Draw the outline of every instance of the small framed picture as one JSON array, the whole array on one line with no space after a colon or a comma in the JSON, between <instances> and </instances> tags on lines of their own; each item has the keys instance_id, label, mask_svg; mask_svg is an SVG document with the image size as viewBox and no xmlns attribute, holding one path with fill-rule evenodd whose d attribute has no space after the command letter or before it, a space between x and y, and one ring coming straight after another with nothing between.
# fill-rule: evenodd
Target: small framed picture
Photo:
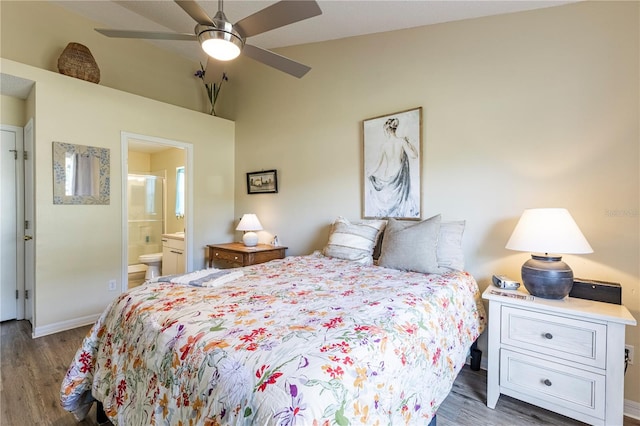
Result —
<instances>
[{"instance_id":1,"label":"small framed picture","mask_svg":"<svg viewBox=\"0 0 640 426\"><path fill-rule=\"evenodd\" d=\"M247 194L270 193L278 193L277 170L266 170L268 171L251 172L247 173Z\"/></svg>"}]
</instances>

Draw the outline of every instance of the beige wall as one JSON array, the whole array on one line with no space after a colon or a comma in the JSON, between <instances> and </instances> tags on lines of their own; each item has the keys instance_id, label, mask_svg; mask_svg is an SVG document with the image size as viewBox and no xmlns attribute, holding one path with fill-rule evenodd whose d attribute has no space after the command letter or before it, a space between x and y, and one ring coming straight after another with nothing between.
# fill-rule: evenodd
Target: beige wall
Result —
<instances>
[{"instance_id":1,"label":"beige wall","mask_svg":"<svg viewBox=\"0 0 640 426\"><path fill-rule=\"evenodd\" d=\"M151 172L151 154L142 152L128 151L128 173L143 172Z\"/></svg>"},{"instance_id":2,"label":"beige wall","mask_svg":"<svg viewBox=\"0 0 640 426\"><path fill-rule=\"evenodd\" d=\"M151 171L164 171L166 174L166 204L165 227L167 233L183 232L186 226L184 219L176 218L175 213L176 189L176 168L185 165L185 155L183 151L179 149L174 148L156 153L151 155Z\"/></svg>"},{"instance_id":3,"label":"beige wall","mask_svg":"<svg viewBox=\"0 0 640 426\"><path fill-rule=\"evenodd\" d=\"M357 220L361 215L362 161L362 119L420 106L424 108L422 202L424 217L440 212L448 219L467 219L464 246L468 269L485 288L494 272L519 277L519 268L529 254L506 251L504 246L523 208L562 205L570 210L596 252L590 255L564 257L578 276L621 282L624 302L636 318L640 320L640 176L638 83L640 10L638 2L582 2L566 6L281 49L281 53L314 67L301 81L244 58L232 66L218 109L222 116L236 120L235 194L226 193L229 152L207 147L195 180L201 185L196 205L196 230L204 232L203 241L228 241L233 229L233 220L249 210L258 214L265 229L263 241L276 233L292 254L309 253L325 244L329 224L338 214ZM46 2L1 1L0 47L3 57L54 71L56 58L70 40L88 45L103 72L101 84L203 112L205 100L200 82L192 78L193 65L147 45L127 40L114 49L112 41L92 32L95 25ZM46 257L60 258L52 247L63 232L75 233L66 219L63 229L56 229L50 198L50 139L61 126L47 120L47 131L39 141L44 158L38 162L45 177L38 195L44 229L39 239L50 238L38 263L39 279L52 280L41 301L60 285L64 299L86 283L89 274L97 281L85 291L94 293L89 312L111 296L102 291L114 268L117 248L110 246L101 266L84 266L80 277L67 282L68 274ZM245 172L277 168L281 192L277 194L246 195ZM636 346L636 362L626 373L625 398L640 405L639 327L627 328L627 343ZM168 121L165 112L141 125L145 132L154 131L153 119L163 133L174 135L184 128L176 112ZM55 319L66 318L62 306L55 313ZM222 170L210 171L210 163L218 161ZM25 34L24 28L39 27L39 32ZM235 201L235 209L227 215L226 206ZM133 105L145 111L148 101ZM72 241L72 254L81 251ZM81 223L87 215L77 210Z\"/></svg>"},{"instance_id":4,"label":"beige wall","mask_svg":"<svg viewBox=\"0 0 640 426\"><path fill-rule=\"evenodd\" d=\"M200 68L200 63L188 60L184 57L167 51L141 40L119 39L109 38L98 33L93 28L105 26L89 20L66 9L47 1L1 0L0 5L0 51L2 57L58 73L57 62L58 58L69 42L81 43L89 48L100 69L101 79L99 84L164 102L200 111L207 111L207 97L201 81L193 75Z\"/></svg>"},{"instance_id":5,"label":"beige wall","mask_svg":"<svg viewBox=\"0 0 640 426\"><path fill-rule=\"evenodd\" d=\"M121 131L173 140L193 145L193 211L194 231L187 246L192 250L193 260L192 268L204 268L205 244L229 238L226 225L233 217L234 124L229 121L144 98L7 60L1 59L2 72L36 82L35 112L36 226L35 238L36 270L34 333L40 335L79 325L82 321L92 322L117 293L108 291L107 280L116 279L119 285L127 264L122 259L123 233ZM52 205L52 140L110 148L110 205Z\"/></svg>"},{"instance_id":6,"label":"beige wall","mask_svg":"<svg viewBox=\"0 0 640 426\"><path fill-rule=\"evenodd\" d=\"M21 127L26 125L25 114L26 103L25 100L7 96L0 95L0 124L11 125Z\"/></svg>"},{"instance_id":7,"label":"beige wall","mask_svg":"<svg viewBox=\"0 0 640 426\"><path fill-rule=\"evenodd\" d=\"M267 232L278 235L290 254L304 254L323 247L328 235L328 224L339 214L351 219L361 218L362 166L362 119L423 106L423 218L442 212L445 219L466 219L464 246L468 269L485 288L495 272L520 279L519 268L530 255L506 250L505 245L523 209L535 207L567 207L594 248L594 254L564 257L577 276L619 282L623 288L623 300L636 319L640 320L640 258L639 9L639 2L583 2L571 5L281 49L280 53L311 66L311 72L300 81L249 60L239 61L229 73L235 77L228 83L235 102L222 104L236 123L236 170L235 213L256 212ZM277 168L280 190L278 194L246 195L245 172ZM627 327L626 341L636 348L636 363L627 370L625 398L640 403L639 327Z\"/></svg>"},{"instance_id":8,"label":"beige wall","mask_svg":"<svg viewBox=\"0 0 640 426\"><path fill-rule=\"evenodd\" d=\"M163 151L151 154L147 153L131 151L127 152L129 156L128 161L130 173L141 172L162 172L166 179L165 192L166 197L165 206L165 233L183 232L186 226L184 218L177 218L174 213L175 209L176 191L176 168L185 165L185 154L182 149L174 148L170 148Z\"/></svg>"}]
</instances>

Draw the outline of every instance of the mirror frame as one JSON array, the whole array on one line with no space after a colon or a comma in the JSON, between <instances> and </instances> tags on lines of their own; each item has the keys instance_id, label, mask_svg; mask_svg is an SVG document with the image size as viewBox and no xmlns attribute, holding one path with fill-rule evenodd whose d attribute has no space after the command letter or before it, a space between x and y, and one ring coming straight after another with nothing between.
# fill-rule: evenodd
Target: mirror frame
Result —
<instances>
[{"instance_id":1,"label":"mirror frame","mask_svg":"<svg viewBox=\"0 0 640 426\"><path fill-rule=\"evenodd\" d=\"M66 143L62 142L53 142L53 204L80 205L106 205L110 204L110 149L104 148ZM65 159L66 154L70 154L87 155L97 157L99 166L98 174L99 182L99 193L96 195L65 195L65 184L66 180Z\"/></svg>"}]
</instances>

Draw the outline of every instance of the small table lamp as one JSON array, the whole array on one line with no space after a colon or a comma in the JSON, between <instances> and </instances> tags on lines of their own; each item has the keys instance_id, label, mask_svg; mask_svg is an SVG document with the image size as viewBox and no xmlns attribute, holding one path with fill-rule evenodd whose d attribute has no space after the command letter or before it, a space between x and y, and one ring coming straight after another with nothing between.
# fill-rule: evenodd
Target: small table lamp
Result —
<instances>
[{"instance_id":1,"label":"small table lamp","mask_svg":"<svg viewBox=\"0 0 640 426\"><path fill-rule=\"evenodd\" d=\"M567 296L573 287L573 272L569 266L563 262L561 255L548 253L577 254L592 253L593 250L568 211L561 208L541 208L539 209L528 209L524 211L511 236L505 247L511 250L523 251L535 253L521 268L522 280L525 287L533 296L549 299L561 299Z\"/></svg>"},{"instance_id":2,"label":"small table lamp","mask_svg":"<svg viewBox=\"0 0 640 426\"><path fill-rule=\"evenodd\" d=\"M240 231L244 231L243 240L244 245L248 247L252 247L257 245L258 241L258 234L254 231L259 231L263 229L262 225L255 214L244 214L239 223L236 230Z\"/></svg>"}]
</instances>

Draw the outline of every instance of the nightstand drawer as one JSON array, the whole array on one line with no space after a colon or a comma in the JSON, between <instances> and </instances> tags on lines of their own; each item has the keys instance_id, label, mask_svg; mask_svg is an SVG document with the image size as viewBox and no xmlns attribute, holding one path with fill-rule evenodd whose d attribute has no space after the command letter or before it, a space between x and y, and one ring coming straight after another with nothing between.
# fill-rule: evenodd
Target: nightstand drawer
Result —
<instances>
[{"instance_id":1,"label":"nightstand drawer","mask_svg":"<svg viewBox=\"0 0 640 426\"><path fill-rule=\"evenodd\" d=\"M605 368L606 360L606 340L607 326L600 323L574 319L561 316L503 306L501 315L502 323L501 343L570 361L600 368Z\"/></svg>"},{"instance_id":2,"label":"nightstand drawer","mask_svg":"<svg viewBox=\"0 0 640 426\"><path fill-rule=\"evenodd\" d=\"M216 259L242 264L243 258L242 254L235 253L223 250L213 249L213 257Z\"/></svg>"},{"instance_id":3,"label":"nightstand drawer","mask_svg":"<svg viewBox=\"0 0 640 426\"><path fill-rule=\"evenodd\" d=\"M238 267L254 265L285 257L286 246L275 246L264 244L248 247L241 243L225 243L223 244L217 244L207 245L209 251L208 260L209 267L213 267L213 262L216 261L220 263L220 267Z\"/></svg>"},{"instance_id":4,"label":"nightstand drawer","mask_svg":"<svg viewBox=\"0 0 640 426\"><path fill-rule=\"evenodd\" d=\"M502 349L499 362L505 367L500 369L500 386L531 397L537 402L545 401L547 405L552 404L557 411L562 413L566 409L589 415L604 420L605 396L605 376L591 372L540 359L530 356Z\"/></svg>"}]
</instances>

